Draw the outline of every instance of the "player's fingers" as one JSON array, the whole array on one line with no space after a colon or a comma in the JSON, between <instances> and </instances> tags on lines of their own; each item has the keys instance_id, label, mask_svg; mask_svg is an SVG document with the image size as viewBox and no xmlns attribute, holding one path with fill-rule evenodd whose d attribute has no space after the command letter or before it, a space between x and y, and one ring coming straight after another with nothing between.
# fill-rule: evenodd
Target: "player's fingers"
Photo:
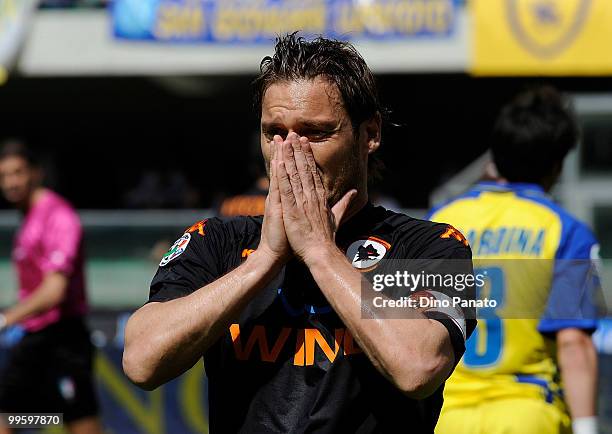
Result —
<instances>
[{"instance_id":1,"label":"player's fingers","mask_svg":"<svg viewBox=\"0 0 612 434\"><path fill-rule=\"evenodd\" d=\"M276 207L280 207L281 203L280 194L277 177L277 169L276 167L278 163L277 160L272 160L270 166L270 184L268 196L267 200L270 206Z\"/></svg>"},{"instance_id":2,"label":"player's fingers","mask_svg":"<svg viewBox=\"0 0 612 434\"><path fill-rule=\"evenodd\" d=\"M276 166L278 162L277 156L279 152L278 150L283 141L281 137L277 135L274 138L271 144L271 148L270 177L270 181L269 194L272 204L280 205L280 194L278 186L277 176L276 175L277 171Z\"/></svg>"},{"instance_id":3,"label":"player's fingers","mask_svg":"<svg viewBox=\"0 0 612 434\"><path fill-rule=\"evenodd\" d=\"M278 146L278 142L277 138L280 138L282 144L282 138L279 136L274 136L274 139L270 143L270 169L268 172L270 176L270 185L268 188L268 195L266 198L266 210L271 206L277 205L280 206L280 194L278 190L278 182L276 179L276 165L277 161L276 158Z\"/></svg>"},{"instance_id":4,"label":"player's fingers","mask_svg":"<svg viewBox=\"0 0 612 434\"><path fill-rule=\"evenodd\" d=\"M312 149L308 140L306 140L301 142L301 148L304 155L308 164L309 169L311 173L316 192L320 200L326 200L325 189L320 175L317 168L316 161L313 154Z\"/></svg>"},{"instance_id":5,"label":"player's fingers","mask_svg":"<svg viewBox=\"0 0 612 434\"><path fill-rule=\"evenodd\" d=\"M297 168L294 155L293 146L289 135L281 147L283 156L282 160L292 188L296 200L301 202L303 198L302 191L303 190L301 180ZM280 178L279 180L279 186L280 184Z\"/></svg>"},{"instance_id":6,"label":"player's fingers","mask_svg":"<svg viewBox=\"0 0 612 434\"><path fill-rule=\"evenodd\" d=\"M292 141L297 170L298 170L306 198L310 201L316 198L316 191L313 178L305 155L302 146L304 143L308 143L308 139L304 137L298 138L296 134Z\"/></svg>"},{"instance_id":7,"label":"player's fingers","mask_svg":"<svg viewBox=\"0 0 612 434\"><path fill-rule=\"evenodd\" d=\"M270 192L269 192L265 199L264 206L264 225L265 227L266 218L271 212L272 208L271 201L271 196Z\"/></svg>"},{"instance_id":8,"label":"player's fingers","mask_svg":"<svg viewBox=\"0 0 612 434\"><path fill-rule=\"evenodd\" d=\"M276 163L275 171L277 179L280 196L280 200L283 208L283 213L291 211L295 209L296 205L296 200L290 179L286 169L285 161L280 161Z\"/></svg>"},{"instance_id":9,"label":"player's fingers","mask_svg":"<svg viewBox=\"0 0 612 434\"><path fill-rule=\"evenodd\" d=\"M303 158L302 163L303 165L301 169L303 172L302 178L305 191L308 191L307 198L311 215L319 221L325 221L325 216L327 212L327 202L324 188L317 170L316 163L307 137L300 137L299 141L300 145L300 154Z\"/></svg>"},{"instance_id":10,"label":"player's fingers","mask_svg":"<svg viewBox=\"0 0 612 434\"><path fill-rule=\"evenodd\" d=\"M309 170L314 174L317 168L316 163L309 140L305 137L301 137L300 140L301 149L306 159L308 166Z\"/></svg>"},{"instance_id":11,"label":"player's fingers","mask_svg":"<svg viewBox=\"0 0 612 434\"><path fill-rule=\"evenodd\" d=\"M340 225L345 214L345 213L349 206L351 202L357 194L357 190L353 189L348 192L333 206L331 210L334 217L335 224L337 229Z\"/></svg>"},{"instance_id":12,"label":"player's fingers","mask_svg":"<svg viewBox=\"0 0 612 434\"><path fill-rule=\"evenodd\" d=\"M280 147L281 147L283 142L283 138L279 135L275 135L271 143L270 156L270 160L279 160Z\"/></svg>"}]
</instances>

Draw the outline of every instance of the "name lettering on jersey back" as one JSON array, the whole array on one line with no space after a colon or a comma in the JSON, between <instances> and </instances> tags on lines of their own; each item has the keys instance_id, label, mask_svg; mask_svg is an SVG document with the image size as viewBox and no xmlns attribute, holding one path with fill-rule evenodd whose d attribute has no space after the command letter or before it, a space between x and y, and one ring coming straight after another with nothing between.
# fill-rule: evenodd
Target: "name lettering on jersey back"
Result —
<instances>
[{"instance_id":1,"label":"name lettering on jersey back","mask_svg":"<svg viewBox=\"0 0 612 434\"><path fill-rule=\"evenodd\" d=\"M245 361L251 359L258 359L264 362L274 363L285 348L291 347L293 351L293 365L298 366L311 366L315 364L316 356L319 350L332 364L340 355L348 356L362 352L353 338L352 334L345 328L335 329L333 342L328 342L319 329L312 328L298 329L283 327L274 339L268 340L268 334L266 328L261 325L255 325L247 336L241 329L239 324L231 324L230 330L234 351L237 360ZM258 351L253 350L257 347Z\"/></svg>"},{"instance_id":2,"label":"name lettering on jersey back","mask_svg":"<svg viewBox=\"0 0 612 434\"><path fill-rule=\"evenodd\" d=\"M501 227L494 229L488 229L481 231L469 230L467 235L468 241L472 248L472 251L475 256L480 256L506 254L516 254L536 257L541 255L546 235L545 228L534 229L519 227Z\"/></svg>"}]
</instances>

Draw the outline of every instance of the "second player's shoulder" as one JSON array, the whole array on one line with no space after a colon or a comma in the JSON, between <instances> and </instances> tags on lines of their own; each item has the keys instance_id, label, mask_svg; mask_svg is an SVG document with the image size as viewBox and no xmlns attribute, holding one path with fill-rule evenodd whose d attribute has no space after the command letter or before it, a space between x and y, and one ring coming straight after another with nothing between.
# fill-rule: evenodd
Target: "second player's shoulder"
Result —
<instances>
[{"instance_id":1,"label":"second player's shoulder","mask_svg":"<svg viewBox=\"0 0 612 434\"><path fill-rule=\"evenodd\" d=\"M599 245L595 234L587 224L574 216L567 211L563 209L563 214L561 235L556 255L557 259L587 259L592 258L598 254Z\"/></svg>"},{"instance_id":2,"label":"second player's shoulder","mask_svg":"<svg viewBox=\"0 0 612 434\"><path fill-rule=\"evenodd\" d=\"M483 192L484 191L476 186L463 193L437 203L428 211L424 218L426 220L431 220L435 221L439 220L443 220L445 215L450 214L455 214L458 212L463 212L472 208L477 203L477 201Z\"/></svg>"},{"instance_id":3,"label":"second player's shoulder","mask_svg":"<svg viewBox=\"0 0 612 434\"><path fill-rule=\"evenodd\" d=\"M590 232L590 229L587 224L582 221L556 201L548 194L537 192L533 194L529 194L525 192L521 192L516 195L521 199L538 205L554 215L559 221L563 229L563 231L567 233L576 231L583 232Z\"/></svg>"},{"instance_id":4,"label":"second player's shoulder","mask_svg":"<svg viewBox=\"0 0 612 434\"><path fill-rule=\"evenodd\" d=\"M559 243L557 253L557 258L577 258L588 257L589 252L597 242L596 236L588 225L547 195L541 195L534 197L530 197L522 196L526 199L536 202L554 214L558 220L560 227L560 232Z\"/></svg>"}]
</instances>

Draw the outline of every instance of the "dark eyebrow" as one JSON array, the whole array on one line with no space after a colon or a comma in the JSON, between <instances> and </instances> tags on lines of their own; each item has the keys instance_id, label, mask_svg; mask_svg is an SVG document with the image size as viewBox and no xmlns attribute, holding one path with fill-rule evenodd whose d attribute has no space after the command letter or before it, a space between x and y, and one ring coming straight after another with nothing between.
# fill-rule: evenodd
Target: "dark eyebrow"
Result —
<instances>
[{"instance_id":1,"label":"dark eyebrow","mask_svg":"<svg viewBox=\"0 0 612 434\"><path fill-rule=\"evenodd\" d=\"M300 128L312 129L317 130L324 130L326 131L339 129L341 127L334 121L312 121L304 120L297 123ZM261 122L261 129L269 129L274 128L285 129L286 127L281 123L277 121L273 121L269 122Z\"/></svg>"},{"instance_id":2,"label":"dark eyebrow","mask_svg":"<svg viewBox=\"0 0 612 434\"><path fill-rule=\"evenodd\" d=\"M317 130L329 132L339 130L340 126L334 121L303 121L299 123L301 128L313 130Z\"/></svg>"},{"instance_id":3,"label":"dark eyebrow","mask_svg":"<svg viewBox=\"0 0 612 434\"><path fill-rule=\"evenodd\" d=\"M262 131L263 130L268 130L274 128L284 129L285 128L281 123L274 121L270 122L265 122L261 124Z\"/></svg>"}]
</instances>

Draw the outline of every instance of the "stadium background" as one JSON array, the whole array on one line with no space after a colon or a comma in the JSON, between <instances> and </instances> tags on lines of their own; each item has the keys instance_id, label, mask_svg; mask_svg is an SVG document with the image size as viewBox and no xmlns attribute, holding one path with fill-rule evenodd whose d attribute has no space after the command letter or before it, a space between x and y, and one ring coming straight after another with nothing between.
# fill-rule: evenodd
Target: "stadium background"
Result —
<instances>
[{"instance_id":1,"label":"stadium background","mask_svg":"<svg viewBox=\"0 0 612 434\"><path fill-rule=\"evenodd\" d=\"M72 201L80 211L85 226L89 292L93 310L90 320L95 344L100 348L96 369L105 425L109 433L206 432L206 387L201 362L187 374L151 394L132 388L121 372L122 331L129 312L146 301L150 281L162 252L189 224L218 212L224 199L251 190L262 172L257 140L257 116L252 112L250 86L262 57L272 51L270 37L279 31L298 30L263 25L247 32L240 23L234 33L207 26L210 8L237 3L223 0L42 0L0 0L0 138L21 137L41 154L47 174L47 184ZM374 187L376 200L419 217L430 204L461 191L480 176L487 161L488 134L500 106L525 85L546 81L573 95L585 138L567 161L564 178L554 193L561 203L593 227L602 245L602 266L608 306L612 301L609 289L612 278L612 58L600 48L612 42L612 7L603 0L386 0L313 0L301 2L269 0L251 2L251 8L294 10L293 21L308 26L298 15L339 5L360 10L355 30L331 29L343 37L351 37L377 75L384 103L392 110L391 124L385 126L381 155L387 166L383 179ZM10 264L10 248L19 215L0 203L0 308L15 300L15 281ZM612 433L612 329L608 320L595 337L601 356L600 402L603 433ZM412 20L409 25L392 24L376 4L403 4ZM524 29L510 26L501 12L513 3L526 23ZM17 329L0 336L0 364L4 350L20 336Z\"/></svg>"}]
</instances>

